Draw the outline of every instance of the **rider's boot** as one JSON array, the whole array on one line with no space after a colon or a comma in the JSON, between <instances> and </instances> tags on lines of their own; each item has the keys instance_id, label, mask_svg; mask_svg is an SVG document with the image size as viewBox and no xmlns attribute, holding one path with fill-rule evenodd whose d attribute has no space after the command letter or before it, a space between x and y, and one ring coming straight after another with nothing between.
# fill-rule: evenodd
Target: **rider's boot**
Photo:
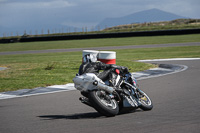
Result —
<instances>
[{"instance_id":1,"label":"rider's boot","mask_svg":"<svg viewBox=\"0 0 200 133\"><path fill-rule=\"evenodd\" d=\"M90 103L88 98L84 97L80 97L79 99L82 103L87 105L91 107L92 107L91 103Z\"/></svg>"}]
</instances>

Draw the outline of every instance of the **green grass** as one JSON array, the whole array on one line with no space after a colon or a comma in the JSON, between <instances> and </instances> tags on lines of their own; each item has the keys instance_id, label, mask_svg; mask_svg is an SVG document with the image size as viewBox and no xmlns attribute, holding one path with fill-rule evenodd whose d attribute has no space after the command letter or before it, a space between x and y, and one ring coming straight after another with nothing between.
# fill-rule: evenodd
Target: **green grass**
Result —
<instances>
[{"instance_id":1,"label":"green grass","mask_svg":"<svg viewBox=\"0 0 200 133\"><path fill-rule=\"evenodd\" d=\"M24 56L25 55L17 55L1 56L1 65L4 66L8 67L8 69L4 71L0 71L0 80L1 84L0 85L1 91L7 91L26 88L32 88L42 86L46 86L56 84L61 84L68 83L72 82L72 79L77 72L78 68L79 68L78 64L80 64L81 60L81 53L75 52L77 53L72 53L68 52L70 53L38 54L33 54L35 55L28 54ZM53 68L50 70L44 70L49 66L50 66L53 65Z\"/></svg>"},{"instance_id":2,"label":"green grass","mask_svg":"<svg viewBox=\"0 0 200 133\"><path fill-rule=\"evenodd\" d=\"M12 55L1 55L0 62L0 67L5 67L9 68L0 72L0 91L10 91L27 88L28 89L39 87L47 86L51 85L72 83L72 79L78 71L78 69L81 63L82 52L66 52L64 53L58 53L36 54ZM106 46L118 46L133 45L156 44L176 43L191 42L200 42L200 34L194 34L192 35L168 36L144 37L115 38L101 39L75 40L67 41L36 42L22 43L4 44L0 44L0 51L12 51L35 50L53 49L74 48L101 47ZM146 70L156 66L150 64L135 62L135 60L144 59L172 58L191 57L200 57L200 46L188 46L186 47L179 47L157 48L126 49L120 50L113 50L117 52L117 65L125 66L131 69L132 72Z\"/></svg>"},{"instance_id":3,"label":"green grass","mask_svg":"<svg viewBox=\"0 0 200 133\"><path fill-rule=\"evenodd\" d=\"M175 19L177 20L167 21L153 22L137 23L122 25L110 27L103 30L103 31L108 32L128 32L141 31L145 31L162 30L169 30L186 29L199 29L200 27L200 19Z\"/></svg>"},{"instance_id":4,"label":"green grass","mask_svg":"<svg viewBox=\"0 0 200 133\"><path fill-rule=\"evenodd\" d=\"M99 47L114 46L136 45L154 44L173 43L193 42L200 42L200 34L192 34L190 35L183 35L163 36L143 37L137 37L117 38L97 39L77 40L55 41L39 42L32 42L16 43L4 44L0 44L0 52L11 51L16 51L35 50L55 49L59 49L78 48Z\"/></svg>"},{"instance_id":5,"label":"green grass","mask_svg":"<svg viewBox=\"0 0 200 133\"><path fill-rule=\"evenodd\" d=\"M117 27L110 28L103 30L106 32L130 32L143 31L147 31L162 30L170 30L185 29L196 29L200 28L200 25L188 25L184 24L186 25L163 25L165 26L159 25L155 25L149 26L145 25L141 26L140 25L136 26L133 27L135 28L131 28L131 25L127 25L119 27L115 26Z\"/></svg>"},{"instance_id":6,"label":"green grass","mask_svg":"<svg viewBox=\"0 0 200 133\"><path fill-rule=\"evenodd\" d=\"M0 71L0 91L11 91L19 89L41 87L50 85L72 83L73 78L78 71L81 61L82 52L67 52L65 53L59 53L37 54L15 55L11 55L1 56L0 63L1 65L9 68L3 71ZM125 66L131 69L131 71L140 71L148 69L155 65L136 62L133 60L144 59L167 58L190 57L200 57L200 46L188 46L186 47L179 47L157 48L131 49L119 50L115 50L117 53L117 65ZM50 70L45 70L46 68L50 68Z\"/></svg>"}]
</instances>

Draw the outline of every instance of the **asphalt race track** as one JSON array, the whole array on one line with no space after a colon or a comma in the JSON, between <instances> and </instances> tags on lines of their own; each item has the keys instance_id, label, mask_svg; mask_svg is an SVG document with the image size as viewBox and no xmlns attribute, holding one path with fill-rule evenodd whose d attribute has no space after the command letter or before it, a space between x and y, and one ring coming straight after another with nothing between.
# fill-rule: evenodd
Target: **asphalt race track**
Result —
<instances>
[{"instance_id":1,"label":"asphalt race track","mask_svg":"<svg viewBox=\"0 0 200 133\"><path fill-rule=\"evenodd\" d=\"M156 63L173 64L179 64L189 66L186 70L181 72L158 77L151 78L138 81L142 90L147 93L152 100L154 105L153 110L145 112L139 109L133 112L121 114L114 117L108 117L100 116L94 109L80 103L78 99L80 95L78 91L72 91L60 92L52 94L41 95L26 97L0 100L0 133L73 133L77 133L81 132L88 133L144 133L148 132L155 133L199 133L200 127L200 112L199 114L200 106L200 77L199 79L200 71L200 60L192 60L188 61L172 61L158 62Z\"/></svg>"}]
</instances>

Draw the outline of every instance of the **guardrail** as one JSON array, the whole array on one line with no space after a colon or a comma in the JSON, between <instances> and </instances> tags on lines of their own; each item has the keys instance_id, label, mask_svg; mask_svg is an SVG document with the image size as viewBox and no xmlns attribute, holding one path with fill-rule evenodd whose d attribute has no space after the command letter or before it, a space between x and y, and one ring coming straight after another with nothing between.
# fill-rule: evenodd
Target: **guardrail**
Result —
<instances>
[{"instance_id":1,"label":"guardrail","mask_svg":"<svg viewBox=\"0 0 200 133\"><path fill-rule=\"evenodd\" d=\"M43 41L48 41L65 40L72 40L85 39L89 39L106 38L113 38L126 37L143 36L154 36L171 35L175 35L192 34L198 34L200 33L200 29L183 29L179 30L167 30L151 31L147 31L129 32L124 32L108 33L90 34L71 35L50 36L32 37L23 37L19 39L15 38L7 39L2 39L1 38L0 43L4 43L21 42L26 42Z\"/></svg>"}]
</instances>

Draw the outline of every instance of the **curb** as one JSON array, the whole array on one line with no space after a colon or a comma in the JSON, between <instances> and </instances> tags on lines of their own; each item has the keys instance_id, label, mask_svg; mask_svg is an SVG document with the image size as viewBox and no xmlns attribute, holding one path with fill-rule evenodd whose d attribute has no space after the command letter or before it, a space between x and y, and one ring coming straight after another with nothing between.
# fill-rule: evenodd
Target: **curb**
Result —
<instances>
[{"instance_id":1,"label":"curb","mask_svg":"<svg viewBox=\"0 0 200 133\"><path fill-rule=\"evenodd\" d=\"M137 80L147 79L150 78L162 76L170 74L172 74L186 70L188 67L184 65L172 64L174 65L170 64L155 64L158 65L158 68L154 68L140 72L132 73Z\"/></svg>"},{"instance_id":2,"label":"curb","mask_svg":"<svg viewBox=\"0 0 200 133\"><path fill-rule=\"evenodd\" d=\"M45 87L40 87L32 89L23 89L15 91L11 91L5 92L0 93L0 100L5 99L15 98L24 97L32 96L36 95L49 94L59 92L65 91L76 90L74 87L74 84L72 83L68 83L70 84L62 85L56 85Z\"/></svg>"}]
</instances>

